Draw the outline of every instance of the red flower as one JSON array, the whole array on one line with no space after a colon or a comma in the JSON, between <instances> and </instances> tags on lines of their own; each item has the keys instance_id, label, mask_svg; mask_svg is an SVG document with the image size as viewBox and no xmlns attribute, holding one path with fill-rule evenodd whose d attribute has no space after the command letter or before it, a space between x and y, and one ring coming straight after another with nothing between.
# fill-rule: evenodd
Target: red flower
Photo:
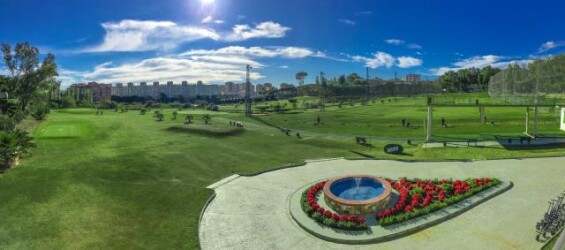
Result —
<instances>
[{"instance_id":1,"label":"red flower","mask_svg":"<svg viewBox=\"0 0 565 250\"><path fill-rule=\"evenodd\" d=\"M328 218L332 218L333 213L331 211L327 210L324 212L324 216Z\"/></svg>"},{"instance_id":2,"label":"red flower","mask_svg":"<svg viewBox=\"0 0 565 250\"><path fill-rule=\"evenodd\" d=\"M365 223L365 218L361 217L360 217L356 220L360 223Z\"/></svg>"},{"instance_id":3,"label":"red flower","mask_svg":"<svg viewBox=\"0 0 565 250\"><path fill-rule=\"evenodd\" d=\"M339 218L340 221L347 221L347 216L344 215L340 215Z\"/></svg>"},{"instance_id":4,"label":"red flower","mask_svg":"<svg viewBox=\"0 0 565 250\"><path fill-rule=\"evenodd\" d=\"M406 212L411 212L413 209L413 207L411 206L406 206L405 209Z\"/></svg>"},{"instance_id":5,"label":"red flower","mask_svg":"<svg viewBox=\"0 0 565 250\"><path fill-rule=\"evenodd\" d=\"M322 214L324 214L325 210L324 208L320 207L319 207L315 210L318 210L316 211Z\"/></svg>"},{"instance_id":6,"label":"red flower","mask_svg":"<svg viewBox=\"0 0 565 250\"><path fill-rule=\"evenodd\" d=\"M357 217L354 215L350 215L347 219L348 221L353 222L357 220Z\"/></svg>"}]
</instances>

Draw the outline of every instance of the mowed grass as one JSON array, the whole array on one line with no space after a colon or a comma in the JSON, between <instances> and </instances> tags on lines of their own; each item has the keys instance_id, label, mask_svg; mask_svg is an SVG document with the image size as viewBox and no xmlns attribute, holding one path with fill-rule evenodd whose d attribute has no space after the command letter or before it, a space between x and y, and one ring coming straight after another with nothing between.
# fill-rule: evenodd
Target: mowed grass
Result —
<instances>
[{"instance_id":1,"label":"mowed grass","mask_svg":"<svg viewBox=\"0 0 565 250\"><path fill-rule=\"evenodd\" d=\"M393 141L384 137L400 138L422 135L424 129L407 129L399 125L403 116L413 121L426 112L424 106L400 105L404 103L421 103L418 99L407 98L403 100L399 99L395 102L342 108L332 107L321 114L322 125L313 125L317 111L292 114L270 114L259 118L282 127L299 128L312 132L304 133L299 140L293 132L289 137L261 121L245 118L241 114L183 110L176 120L171 119L173 110L164 110L166 121L156 122L152 117L153 110L142 116L136 111L122 113L106 110L102 116L95 115L95 110L87 109L54 110L47 120L39 125L33 133L37 146L33 151L33 156L24 159L22 165L0 175L0 213L4 215L0 224L0 249L67 249L86 248L109 249L123 248L198 249L198 220L200 212L211 193L206 186L232 174L260 171L291 163L299 163L307 159L339 157L416 160L467 159L483 159L564 155L563 147L528 148L509 150L499 147L471 148L441 148L427 149L404 144L405 155L387 155L382 150L384 145ZM452 130L465 132L464 126L472 123L472 115L454 112L445 114L449 124L453 124ZM381 136L370 139L371 147L356 145L351 134L376 134ZM184 114L194 114L195 124L184 125ZM212 125L203 125L202 114L212 114ZM244 129L229 126L229 120L243 121ZM478 125L482 129L504 133L502 128ZM521 110L512 113L502 110L504 116L515 116L517 123ZM468 122L458 121L467 116Z\"/></svg>"},{"instance_id":2,"label":"mowed grass","mask_svg":"<svg viewBox=\"0 0 565 250\"><path fill-rule=\"evenodd\" d=\"M199 115L195 115L194 128L184 129L183 119L171 120L171 110L166 110L166 121L156 123L150 115L140 115L136 112L118 113L106 110L102 116L96 116L94 110L54 110L49 118L36 129L34 134L37 148L33 150L33 156L24 160L22 165L0 175L0 213L4 215L0 224L0 249L66 249L89 248L108 249L123 248L198 249L197 232L199 213L211 193L206 186L234 173L253 172L285 164L302 162L304 159L355 155L344 149L354 146L342 141L317 138L298 139L282 135L273 129L255 126L251 129L244 128L243 132L229 126L226 117L213 116L208 134ZM199 131L194 134L191 129Z\"/></svg>"},{"instance_id":3,"label":"mowed grass","mask_svg":"<svg viewBox=\"0 0 565 250\"><path fill-rule=\"evenodd\" d=\"M378 138L422 139L426 137L425 122L427 116L426 97L383 98L384 103L378 101L367 106L362 106L358 103L353 106L344 104L341 108L334 106L329 107L323 112L313 109L305 110L289 108L291 114L279 113L269 113L259 118L266 122L285 128L329 134L341 134L373 136ZM486 107L487 124L481 124L480 119L479 109L475 107L435 107L433 115L433 130L435 140L463 140L470 138L493 139L506 136L520 136L525 130L525 107ZM559 109L539 108L538 129L542 136L565 136L564 132L559 130ZM530 133L533 133L533 108L530 112ZM410 128L403 127L401 123L402 118L410 123ZM440 125L443 117L449 127L444 128ZM316 123L320 116L320 124ZM490 124L491 119L495 125Z\"/></svg>"}]
</instances>

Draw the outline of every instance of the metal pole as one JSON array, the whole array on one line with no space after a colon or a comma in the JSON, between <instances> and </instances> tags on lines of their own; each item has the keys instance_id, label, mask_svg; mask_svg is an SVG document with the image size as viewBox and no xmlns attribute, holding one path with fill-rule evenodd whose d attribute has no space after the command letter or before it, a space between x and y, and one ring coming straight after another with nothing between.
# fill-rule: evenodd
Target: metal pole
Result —
<instances>
[{"instance_id":1,"label":"metal pole","mask_svg":"<svg viewBox=\"0 0 565 250\"><path fill-rule=\"evenodd\" d=\"M246 76L245 95L245 109L246 107L245 114L246 116L250 116L252 115L251 104L251 93L250 88L251 90L250 83L250 70L253 68L248 64L246 67Z\"/></svg>"},{"instance_id":2,"label":"metal pole","mask_svg":"<svg viewBox=\"0 0 565 250\"><path fill-rule=\"evenodd\" d=\"M538 136L538 108L537 104L534 108L534 137L537 138Z\"/></svg>"},{"instance_id":3,"label":"metal pole","mask_svg":"<svg viewBox=\"0 0 565 250\"><path fill-rule=\"evenodd\" d=\"M426 141L430 141L432 137L432 132L433 132L432 128L433 122L433 107L430 103L428 106L428 113L427 128L427 132Z\"/></svg>"},{"instance_id":4,"label":"metal pole","mask_svg":"<svg viewBox=\"0 0 565 250\"><path fill-rule=\"evenodd\" d=\"M366 89L366 105L369 105L369 89L370 91L369 82L369 67L366 67L366 86L367 84Z\"/></svg>"},{"instance_id":5,"label":"metal pole","mask_svg":"<svg viewBox=\"0 0 565 250\"><path fill-rule=\"evenodd\" d=\"M526 107L526 120L525 133L528 134L529 130L528 132L529 128L529 107Z\"/></svg>"}]
</instances>

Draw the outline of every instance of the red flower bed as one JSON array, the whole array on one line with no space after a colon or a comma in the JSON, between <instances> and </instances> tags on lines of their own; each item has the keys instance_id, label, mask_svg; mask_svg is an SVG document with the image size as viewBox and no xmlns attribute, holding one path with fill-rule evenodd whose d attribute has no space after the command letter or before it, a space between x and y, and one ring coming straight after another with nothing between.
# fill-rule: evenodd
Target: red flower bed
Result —
<instances>
[{"instance_id":1,"label":"red flower bed","mask_svg":"<svg viewBox=\"0 0 565 250\"><path fill-rule=\"evenodd\" d=\"M459 201L473 194L495 185L501 182L497 179L485 178L478 178L463 180L438 180L434 181L412 180L412 181L402 178L397 181L386 179L399 194L399 198L396 204L389 208L376 214L376 217L380 224L393 224L407 218L408 216L401 218L396 218L395 215L403 213L407 213L411 216L417 216L425 214ZM453 188L452 193L446 192L445 187ZM393 220L384 220L390 217L395 217Z\"/></svg>"},{"instance_id":2,"label":"red flower bed","mask_svg":"<svg viewBox=\"0 0 565 250\"><path fill-rule=\"evenodd\" d=\"M315 218L317 221L329 226L338 228L347 229L366 229L367 227L365 219L361 217L357 217L356 215L341 215L325 209L319 205L316 197L321 190L327 181L323 181L316 184L306 191L303 195L303 210L311 217ZM306 208L307 205L310 209ZM314 215L316 213L319 215Z\"/></svg>"}]
</instances>

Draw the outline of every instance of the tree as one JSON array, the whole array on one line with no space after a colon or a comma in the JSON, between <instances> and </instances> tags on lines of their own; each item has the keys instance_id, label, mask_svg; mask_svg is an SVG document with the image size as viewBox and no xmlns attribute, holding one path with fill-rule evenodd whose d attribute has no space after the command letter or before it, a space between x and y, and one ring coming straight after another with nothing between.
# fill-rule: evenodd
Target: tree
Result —
<instances>
[{"instance_id":1,"label":"tree","mask_svg":"<svg viewBox=\"0 0 565 250\"><path fill-rule=\"evenodd\" d=\"M29 149L36 146L32 141L32 139L27 132L18 129L10 131L0 131L0 161L5 168L9 168L14 166L18 164L20 157L24 156L29 153Z\"/></svg>"},{"instance_id":2,"label":"tree","mask_svg":"<svg viewBox=\"0 0 565 250\"><path fill-rule=\"evenodd\" d=\"M177 111L173 111L172 116L173 114L173 116L172 120L176 120L176 119L178 112Z\"/></svg>"},{"instance_id":3,"label":"tree","mask_svg":"<svg viewBox=\"0 0 565 250\"><path fill-rule=\"evenodd\" d=\"M8 82L9 87L18 98L18 110L26 114L31 103L39 99L49 99L49 91L57 83L54 77L58 75L54 55L50 53L46 55L45 59L39 65L39 50L27 43L17 43L13 50L9 44L2 44L2 50L4 62L10 75Z\"/></svg>"},{"instance_id":4,"label":"tree","mask_svg":"<svg viewBox=\"0 0 565 250\"><path fill-rule=\"evenodd\" d=\"M163 121L164 119L164 114L160 112L156 115L157 122L158 121Z\"/></svg>"},{"instance_id":5,"label":"tree","mask_svg":"<svg viewBox=\"0 0 565 250\"><path fill-rule=\"evenodd\" d=\"M318 85L320 84L320 81L318 76L316 76L315 80L315 84Z\"/></svg>"},{"instance_id":6,"label":"tree","mask_svg":"<svg viewBox=\"0 0 565 250\"><path fill-rule=\"evenodd\" d=\"M209 124L210 120L211 120L211 116L208 114L204 114L203 117L204 122L205 120L205 124Z\"/></svg>"},{"instance_id":7,"label":"tree","mask_svg":"<svg viewBox=\"0 0 565 250\"><path fill-rule=\"evenodd\" d=\"M307 72L301 71L299 72L297 72L295 76L296 80L298 80L299 87L300 85L301 87L304 83L305 78L308 76Z\"/></svg>"},{"instance_id":8,"label":"tree","mask_svg":"<svg viewBox=\"0 0 565 250\"><path fill-rule=\"evenodd\" d=\"M358 81L362 79L359 75L355 73L352 73L347 76L347 80L349 83L350 84L357 84Z\"/></svg>"},{"instance_id":9,"label":"tree","mask_svg":"<svg viewBox=\"0 0 565 250\"><path fill-rule=\"evenodd\" d=\"M340 86L344 86L348 83L347 82L345 75L340 75L338 78L338 83Z\"/></svg>"},{"instance_id":10,"label":"tree","mask_svg":"<svg viewBox=\"0 0 565 250\"><path fill-rule=\"evenodd\" d=\"M192 122L192 121L194 118L195 117L191 114L187 114L189 115L186 115L185 119L187 124L193 123Z\"/></svg>"}]
</instances>

